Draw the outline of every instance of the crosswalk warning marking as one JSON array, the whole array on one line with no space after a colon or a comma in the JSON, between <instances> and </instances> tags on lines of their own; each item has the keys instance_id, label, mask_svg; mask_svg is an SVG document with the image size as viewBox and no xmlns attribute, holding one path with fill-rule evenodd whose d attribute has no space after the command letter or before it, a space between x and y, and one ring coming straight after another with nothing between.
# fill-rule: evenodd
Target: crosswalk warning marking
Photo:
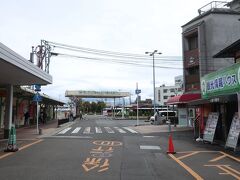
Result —
<instances>
[{"instance_id":1,"label":"crosswalk warning marking","mask_svg":"<svg viewBox=\"0 0 240 180\"><path fill-rule=\"evenodd\" d=\"M125 129L131 132L132 133L139 133L137 131L133 130L132 129L127 127L122 127Z\"/></svg>"},{"instance_id":2,"label":"crosswalk warning marking","mask_svg":"<svg viewBox=\"0 0 240 180\"><path fill-rule=\"evenodd\" d=\"M64 134L71 129L71 127L67 127L69 128L66 128L58 133L59 134Z\"/></svg>"},{"instance_id":3,"label":"crosswalk warning marking","mask_svg":"<svg viewBox=\"0 0 240 180\"><path fill-rule=\"evenodd\" d=\"M115 129L121 133L125 133L127 132L122 129L118 127L114 127Z\"/></svg>"},{"instance_id":4,"label":"crosswalk warning marking","mask_svg":"<svg viewBox=\"0 0 240 180\"><path fill-rule=\"evenodd\" d=\"M86 127L83 132L83 134L90 134L91 132L90 133L91 127Z\"/></svg>"},{"instance_id":5,"label":"crosswalk warning marking","mask_svg":"<svg viewBox=\"0 0 240 180\"><path fill-rule=\"evenodd\" d=\"M95 127L96 133L102 133L102 131L100 127Z\"/></svg>"},{"instance_id":6,"label":"crosswalk warning marking","mask_svg":"<svg viewBox=\"0 0 240 180\"><path fill-rule=\"evenodd\" d=\"M81 128L82 127L79 127L75 128L72 132L72 134L75 134L79 132Z\"/></svg>"},{"instance_id":7,"label":"crosswalk warning marking","mask_svg":"<svg viewBox=\"0 0 240 180\"><path fill-rule=\"evenodd\" d=\"M109 127L104 127L107 132L110 133L116 133Z\"/></svg>"}]
</instances>

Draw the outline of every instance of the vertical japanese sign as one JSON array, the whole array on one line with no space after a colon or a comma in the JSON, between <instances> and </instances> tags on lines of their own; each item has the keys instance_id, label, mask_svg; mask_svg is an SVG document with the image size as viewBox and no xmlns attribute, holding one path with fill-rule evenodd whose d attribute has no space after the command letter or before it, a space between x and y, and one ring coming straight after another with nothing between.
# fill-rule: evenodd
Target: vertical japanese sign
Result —
<instances>
[{"instance_id":1,"label":"vertical japanese sign","mask_svg":"<svg viewBox=\"0 0 240 180\"><path fill-rule=\"evenodd\" d=\"M229 132L228 137L226 143L225 147L226 146L227 147L231 147L235 149L237 148L238 142L240 131L240 120L237 114L233 117L233 118Z\"/></svg>"},{"instance_id":2,"label":"vertical japanese sign","mask_svg":"<svg viewBox=\"0 0 240 180\"><path fill-rule=\"evenodd\" d=\"M110 159L112 156L114 151L117 146L122 146L122 142L116 141L104 141L98 140L93 142L93 144L97 146L90 150L90 156L86 158L86 159L82 164L83 169L87 172L93 171L96 172L100 173L108 170L110 166Z\"/></svg>"},{"instance_id":3,"label":"vertical japanese sign","mask_svg":"<svg viewBox=\"0 0 240 180\"><path fill-rule=\"evenodd\" d=\"M206 125L204 130L203 139L204 141L208 141L212 143L213 142L216 128L219 117L219 113L215 112L211 112L208 117Z\"/></svg>"},{"instance_id":4,"label":"vertical japanese sign","mask_svg":"<svg viewBox=\"0 0 240 180\"><path fill-rule=\"evenodd\" d=\"M210 73L206 75L201 78L201 88L202 98L207 99L215 96L222 95L231 94L236 93L240 91L240 63L236 63L236 64L212 73Z\"/></svg>"}]
</instances>

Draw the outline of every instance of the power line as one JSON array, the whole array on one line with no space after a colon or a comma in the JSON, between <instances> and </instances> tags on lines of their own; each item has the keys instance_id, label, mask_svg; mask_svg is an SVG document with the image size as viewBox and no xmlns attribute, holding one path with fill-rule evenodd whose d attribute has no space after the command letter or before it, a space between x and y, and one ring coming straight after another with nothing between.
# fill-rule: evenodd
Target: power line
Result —
<instances>
[{"instance_id":1,"label":"power line","mask_svg":"<svg viewBox=\"0 0 240 180\"><path fill-rule=\"evenodd\" d=\"M129 61L128 62L118 59L107 59L99 58L89 57L73 55L61 53L56 53L56 55L68 57L80 59L85 59L97 61L106 62L123 64L139 66L146 67L152 67L152 65L150 64L145 63L141 63ZM176 67L162 66L156 66L156 68L173 69L184 69L182 68Z\"/></svg>"},{"instance_id":2,"label":"power line","mask_svg":"<svg viewBox=\"0 0 240 180\"><path fill-rule=\"evenodd\" d=\"M147 56L142 55L138 54L135 54L125 53L109 51L101 50L94 49L81 47L69 45L47 41L47 42L55 48L59 48L72 51L88 53L97 55L108 56L130 58L135 59L139 59L146 60L146 59L150 60L152 59ZM156 58L156 60L162 60L175 61L179 62L182 60L180 59L170 59L166 57L162 57L160 58ZM175 58L177 57L179 56L175 56ZM173 55L172 57L174 57Z\"/></svg>"}]
</instances>

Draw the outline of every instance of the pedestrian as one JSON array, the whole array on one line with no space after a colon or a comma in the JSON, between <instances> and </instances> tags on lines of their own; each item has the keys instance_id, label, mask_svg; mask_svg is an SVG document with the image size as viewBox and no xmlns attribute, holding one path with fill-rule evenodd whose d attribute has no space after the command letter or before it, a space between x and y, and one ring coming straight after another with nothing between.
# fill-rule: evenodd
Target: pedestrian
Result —
<instances>
[{"instance_id":1,"label":"pedestrian","mask_svg":"<svg viewBox=\"0 0 240 180\"><path fill-rule=\"evenodd\" d=\"M29 118L30 116L28 111L26 111L24 115L24 123L25 127L27 125L29 125Z\"/></svg>"},{"instance_id":2,"label":"pedestrian","mask_svg":"<svg viewBox=\"0 0 240 180\"><path fill-rule=\"evenodd\" d=\"M82 111L80 111L80 121L82 118Z\"/></svg>"},{"instance_id":3,"label":"pedestrian","mask_svg":"<svg viewBox=\"0 0 240 180\"><path fill-rule=\"evenodd\" d=\"M40 122L44 124L44 119L43 118L44 114L42 110L40 113L39 119L39 123Z\"/></svg>"},{"instance_id":4,"label":"pedestrian","mask_svg":"<svg viewBox=\"0 0 240 180\"><path fill-rule=\"evenodd\" d=\"M45 110L43 112L43 123L44 125L47 121L47 114Z\"/></svg>"},{"instance_id":5,"label":"pedestrian","mask_svg":"<svg viewBox=\"0 0 240 180\"><path fill-rule=\"evenodd\" d=\"M69 120L72 121L73 121L73 114L70 110Z\"/></svg>"}]
</instances>

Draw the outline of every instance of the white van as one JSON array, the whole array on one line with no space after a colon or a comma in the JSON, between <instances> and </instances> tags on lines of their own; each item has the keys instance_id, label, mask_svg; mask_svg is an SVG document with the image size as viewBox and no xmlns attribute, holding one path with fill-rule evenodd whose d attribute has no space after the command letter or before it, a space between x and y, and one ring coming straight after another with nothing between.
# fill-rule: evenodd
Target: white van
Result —
<instances>
[{"instance_id":1,"label":"white van","mask_svg":"<svg viewBox=\"0 0 240 180\"><path fill-rule=\"evenodd\" d=\"M153 117L152 115L150 118L151 124L165 124L167 121L167 116L169 121L170 120L176 117L177 117L177 115L176 111L159 111L155 113Z\"/></svg>"}]
</instances>

